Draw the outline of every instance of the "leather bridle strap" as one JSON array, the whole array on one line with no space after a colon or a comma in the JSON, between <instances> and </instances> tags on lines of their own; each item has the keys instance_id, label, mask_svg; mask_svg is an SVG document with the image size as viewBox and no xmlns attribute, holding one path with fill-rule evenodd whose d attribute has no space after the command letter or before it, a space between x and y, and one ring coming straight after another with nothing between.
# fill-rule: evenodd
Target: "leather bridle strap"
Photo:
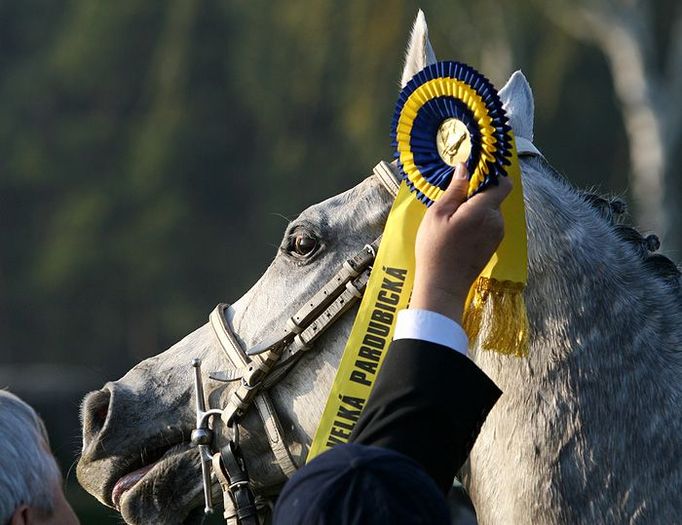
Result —
<instances>
[{"instance_id":1,"label":"leather bridle strap","mask_svg":"<svg viewBox=\"0 0 682 525\"><path fill-rule=\"evenodd\" d=\"M520 136L515 136L515 143L518 156L538 156L544 158L544 157L537 147L533 144L531 140L525 138Z\"/></svg>"},{"instance_id":2,"label":"leather bridle strap","mask_svg":"<svg viewBox=\"0 0 682 525\"><path fill-rule=\"evenodd\" d=\"M229 373L219 372L209 374L213 379L221 381L240 381L223 410L222 419L228 424L241 417L253 402L263 422L270 446L282 471L288 478L297 470L282 435L282 429L272 401L266 391L273 384L294 364L301 353L309 349L317 338L321 335L362 297L379 243L379 237L371 244L366 246L357 254L343 263L341 269L290 318L283 335L273 342L265 344L246 352L235 335L226 317L227 304L219 304L210 315L210 322L223 350L234 368ZM399 182L393 166L383 161L374 168L374 175L393 196L397 193Z\"/></svg>"},{"instance_id":3,"label":"leather bridle strap","mask_svg":"<svg viewBox=\"0 0 682 525\"><path fill-rule=\"evenodd\" d=\"M235 425L253 403L263 423L270 447L283 474L289 479L297 469L283 436L282 427L267 389L273 385L295 364L302 353L310 349L314 341L358 301L362 298L378 248L381 236L371 244L343 263L341 269L290 318L281 336L247 351L243 348L226 317L227 304L219 304L210 315L210 323L221 346L232 366L232 371L210 373L211 378L220 381L239 381L221 412L221 418L227 426ZM396 196L401 185L397 165L382 161L373 169L373 174L392 196ZM531 142L518 137L517 146L520 155L542 155ZM226 514L229 522L236 517L226 508ZM229 498L225 498L225 505L229 503Z\"/></svg>"},{"instance_id":4,"label":"leather bridle strap","mask_svg":"<svg viewBox=\"0 0 682 525\"><path fill-rule=\"evenodd\" d=\"M228 306L220 304L210 320L229 359L237 367L230 373L214 373L209 376L215 380L228 381L240 381L240 385L233 391L227 404L223 409L223 419L229 424L233 419L241 417L259 391L266 385L271 386L270 375L276 367L281 367L293 361L300 353L309 349L315 340L361 297L369 277L370 265L374 258L379 239L346 261L340 270L289 319L282 336L270 343L261 345L247 352L243 350L222 313ZM238 354L237 361L233 354Z\"/></svg>"},{"instance_id":5,"label":"leather bridle strap","mask_svg":"<svg viewBox=\"0 0 682 525\"><path fill-rule=\"evenodd\" d=\"M373 169L373 174L393 197L397 196L399 190L401 178L398 168L395 162L390 164L384 161L380 161Z\"/></svg>"},{"instance_id":6,"label":"leather bridle strap","mask_svg":"<svg viewBox=\"0 0 682 525\"><path fill-rule=\"evenodd\" d=\"M232 371L211 373L209 377L221 381L239 381L238 386L231 392L227 405L221 410L221 418L227 426L240 424L238 420L253 403L263 423L270 447L283 474L289 479L297 469L284 439L282 427L267 389L274 384L295 364L302 353L310 349L315 340L324 332L362 297L380 241L380 237L343 264L340 270L290 318L282 336L272 342L260 345L246 353L226 317L227 304L219 304L210 315L209 320L215 334L232 367ZM395 166L382 161L374 169L374 175L392 196L396 196L399 186L399 179ZM225 516L228 522L239 520L232 509L226 508ZM225 497L225 506L231 505L231 498Z\"/></svg>"},{"instance_id":7,"label":"leather bridle strap","mask_svg":"<svg viewBox=\"0 0 682 525\"><path fill-rule=\"evenodd\" d=\"M256 404L257 410L263 422L269 444L275 456L278 465L288 479L297 469L283 440L281 425L269 395L264 391L259 391L253 400ZM227 355L233 367L238 370L248 369L251 362L246 355L226 319L225 310L230 306L226 304L219 304L211 314L209 319L222 348ZM223 416L224 421L228 423L229 419ZM234 391L233 396L238 393ZM243 381L240 386L244 385Z\"/></svg>"},{"instance_id":8,"label":"leather bridle strap","mask_svg":"<svg viewBox=\"0 0 682 525\"><path fill-rule=\"evenodd\" d=\"M210 322L223 350L233 367L234 373L228 375L220 373L209 374L213 379L225 381L239 381L238 386L232 391L221 417L228 426L242 416L254 402L263 422L270 446L284 475L290 477L296 469L282 435L281 425L271 400L266 390L283 374L274 373L276 366L285 373L301 353L308 350L314 341L361 298L369 278L370 264L374 257L375 249L371 245L345 263L342 269L289 320L286 334L257 355L247 355L226 318L227 304L219 304L210 315ZM357 270L348 271L355 263Z\"/></svg>"}]
</instances>

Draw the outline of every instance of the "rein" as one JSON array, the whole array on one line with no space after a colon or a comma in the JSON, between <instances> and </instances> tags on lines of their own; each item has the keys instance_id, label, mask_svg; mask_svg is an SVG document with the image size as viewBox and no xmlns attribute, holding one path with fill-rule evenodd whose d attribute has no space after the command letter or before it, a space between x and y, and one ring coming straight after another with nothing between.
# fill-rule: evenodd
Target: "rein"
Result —
<instances>
[{"instance_id":1,"label":"rein","mask_svg":"<svg viewBox=\"0 0 682 525\"><path fill-rule=\"evenodd\" d=\"M280 421L267 390L289 371L303 353L311 349L314 342L363 296L381 238L380 236L345 262L330 280L321 288L288 320L281 336L273 341L263 343L249 350L243 348L225 316L229 304L219 304L209 316L210 323L223 351L232 367L229 372L215 372L208 374L211 379L222 382L239 382L222 409L207 409L202 378L201 361L194 358L196 405L196 427L192 433L192 444L199 448L202 472L205 506L204 513L213 513L212 472L220 484L223 493L224 517L228 524L258 525L257 507L266 505L258 501L251 488L248 474L239 444L239 421L251 406L255 406L264 426L270 447L283 474L289 479L297 469L284 439ZM394 167L382 161L374 169L373 174L392 195L396 196L400 183ZM214 449L214 428L218 421L225 425L231 436L226 446L218 450Z\"/></svg>"}]
</instances>

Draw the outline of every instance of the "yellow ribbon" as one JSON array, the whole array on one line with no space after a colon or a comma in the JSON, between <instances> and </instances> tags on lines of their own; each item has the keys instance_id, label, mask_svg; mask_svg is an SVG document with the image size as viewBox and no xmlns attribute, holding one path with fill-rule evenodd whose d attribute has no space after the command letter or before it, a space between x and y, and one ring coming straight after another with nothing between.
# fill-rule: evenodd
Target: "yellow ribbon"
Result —
<instances>
[{"instance_id":1,"label":"yellow ribbon","mask_svg":"<svg viewBox=\"0 0 682 525\"><path fill-rule=\"evenodd\" d=\"M444 191L424 178L415 162L411 147L412 128L421 107L436 97L450 96L464 102L473 116L480 133L480 155L470 181L469 194L479 189L489 172L491 163L499 159L500 145L484 100L470 85L456 78L438 77L427 81L413 89L405 100L396 123L395 140L401 166L409 184L403 181L388 218L383 237L367 287L343 354L317 430L307 457L308 461L330 447L347 442L364 407L392 339L397 312L407 307L414 280L414 248L416 233L427 208L414 194L419 191L428 199L435 202ZM509 355L522 356L527 353L528 325L523 297L527 273L526 227L521 175L512 133L509 131L511 157L506 172L513 184L512 192L504 201L501 208L505 223L505 238L471 289L465 307L463 325L472 343L477 342L481 348Z\"/></svg>"},{"instance_id":2,"label":"yellow ribbon","mask_svg":"<svg viewBox=\"0 0 682 525\"><path fill-rule=\"evenodd\" d=\"M521 174L515 144L512 149L511 165L507 167L507 174L513 185L511 192L500 206L505 226L505 235L500 245L470 290L464 312L463 326L472 344L476 339L480 348L518 357L526 356L528 351L528 336L529 328L523 293L527 279L527 245L525 212Z\"/></svg>"},{"instance_id":3,"label":"yellow ribbon","mask_svg":"<svg viewBox=\"0 0 682 525\"><path fill-rule=\"evenodd\" d=\"M347 442L370 393L377 374L392 340L396 316L398 311L407 307L414 280L414 244L418 227L427 207L416 199L403 181L390 212L370 278L335 377L324 411L307 457L307 461L332 446Z\"/></svg>"}]
</instances>

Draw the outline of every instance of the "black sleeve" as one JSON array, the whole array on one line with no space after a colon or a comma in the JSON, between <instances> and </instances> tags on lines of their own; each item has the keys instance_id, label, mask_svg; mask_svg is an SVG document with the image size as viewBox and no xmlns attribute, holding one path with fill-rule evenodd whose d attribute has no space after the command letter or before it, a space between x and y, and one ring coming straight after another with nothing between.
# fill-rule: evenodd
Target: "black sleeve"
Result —
<instances>
[{"instance_id":1,"label":"black sleeve","mask_svg":"<svg viewBox=\"0 0 682 525\"><path fill-rule=\"evenodd\" d=\"M419 463L435 480L443 492L447 493L457 472L466 460L485 419L501 394L499 389L468 357L448 347L420 340L402 339L392 343L363 412L350 438L351 442L388 448L404 454Z\"/></svg>"}]
</instances>

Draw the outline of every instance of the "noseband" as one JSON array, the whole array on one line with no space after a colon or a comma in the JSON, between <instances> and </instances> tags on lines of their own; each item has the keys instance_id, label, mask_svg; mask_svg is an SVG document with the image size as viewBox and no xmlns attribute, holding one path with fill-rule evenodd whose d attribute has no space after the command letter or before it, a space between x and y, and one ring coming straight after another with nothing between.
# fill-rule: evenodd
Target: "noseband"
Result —
<instances>
[{"instance_id":1,"label":"noseband","mask_svg":"<svg viewBox=\"0 0 682 525\"><path fill-rule=\"evenodd\" d=\"M298 470L283 436L282 426L268 391L296 364L302 355L313 347L313 343L347 311L362 298L380 242L380 237L345 262L330 280L308 300L287 322L280 337L247 350L243 348L226 317L227 304L219 304L210 315L209 320L215 334L232 368L227 372L213 372L208 376L215 381L237 383L223 409L206 409L200 359L194 359L196 402L196 427L192 433L192 444L199 447L206 513L213 513L211 469L223 492L224 516L228 524L255 525L259 524L257 508L269 506L266 498L258 498L254 495L239 444L239 421L251 406L255 406L260 417L277 464L287 479ZM373 169L373 174L394 198L401 184L397 166L382 161ZM529 139L515 137L518 156L543 156ZM230 437L226 446L215 450L213 429L219 421L226 426Z\"/></svg>"}]
</instances>

